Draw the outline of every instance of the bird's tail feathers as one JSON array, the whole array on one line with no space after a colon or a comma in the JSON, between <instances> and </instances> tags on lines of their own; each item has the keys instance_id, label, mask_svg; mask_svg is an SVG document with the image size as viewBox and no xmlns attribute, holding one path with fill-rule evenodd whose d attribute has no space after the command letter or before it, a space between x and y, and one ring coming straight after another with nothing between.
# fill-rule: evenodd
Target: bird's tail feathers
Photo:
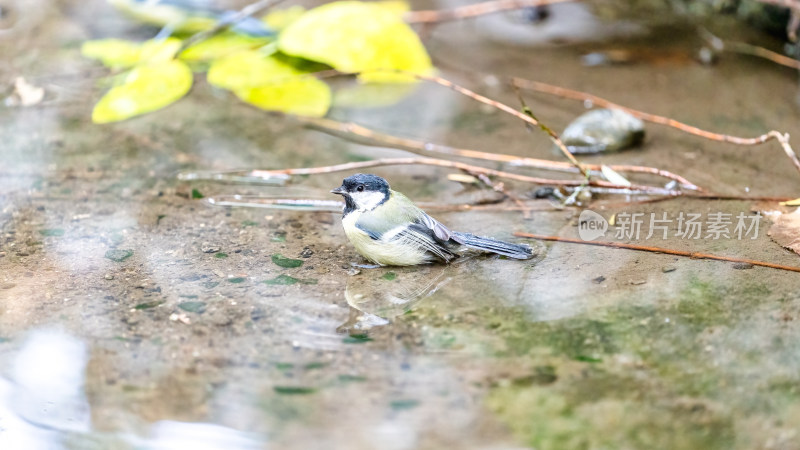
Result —
<instances>
[{"instance_id":1,"label":"bird's tail feathers","mask_svg":"<svg viewBox=\"0 0 800 450\"><path fill-rule=\"evenodd\" d=\"M490 252L516 259L530 259L533 255L532 249L528 245L510 243L490 238L477 236L469 233L453 232L452 238L456 241L470 248L482 251Z\"/></svg>"}]
</instances>

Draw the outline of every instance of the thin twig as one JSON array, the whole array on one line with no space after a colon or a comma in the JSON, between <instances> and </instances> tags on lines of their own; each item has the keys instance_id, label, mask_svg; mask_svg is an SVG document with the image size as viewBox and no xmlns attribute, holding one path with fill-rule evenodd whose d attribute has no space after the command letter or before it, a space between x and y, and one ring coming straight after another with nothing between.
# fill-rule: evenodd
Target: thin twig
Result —
<instances>
[{"instance_id":1,"label":"thin twig","mask_svg":"<svg viewBox=\"0 0 800 450\"><path fill-rule=\"evenodd\" d=\"M789 135L772 130L760 136L752 138L744 138L707 131L669 118L640 111L617 104L597 96L583 92L569 89L536 81L513 77L511 82L520 88L562 97L588 102L602 107L620 109L625 111L634 116L646 121L675 128L687 133L702 137L711 140L746 146L760 145L773 139L778 141L786 154L792 162L796 169L800 172L800 161L789 143Z\"/></svg>"},{"instance_id":2,"label":"thin twig","mask_svg":"<svg viewBox=\"0 0 800 450\"><path fill-rule=\"evenodd\" d=\"M531 211L519 197L506 189L503 182L495 183L489 177L483 173L477 173L467 172L471 175L478 179L482 183L495 191L503 194L505 198L509 199L519 207L522 209L523 215L523 219L531 219Z\"/></svg>"},{"instance_id":3,"label":"thin twig","mask_svg":"<svg viewBox=\"0 0 800 450\"><path fill-rule=\"evenodd\" d=\"M310 168L283 169L269 170L254 170L246 172L245 176L260 177L279 175L307 175L322 174L345 171L353 171L371 167L394 165L428 165L451 168L470 173L482 173L486 175L539 185L581 186L588 183L583 180L563 180L534 177L496 170L453 161L430 158L386 158L381 159ZM587 185L611 188L623 188L627 190L636 190L650 194L672 196L682 196L684 192L657 187L641 185L621 186L602 180L590 180Z\"/></svg>"},{"instance_id":4,"label":"thin twig","mask_svg":"<svg viewBox=\"0 0 800 450\"><path fill-rule=\"evenodd\" d=\"M793 69L800 70L800 61L761 47L746 43L733 41L726 41L716 36L706 29L701 27L699 33L704 40L716 51L725 51L759 57Z\"/></svg>"},{"instance_id":5,"label":"thin twig","mask_svg":"<svg viewBox=\"0 0 800 450\"><path fill-rule=\"evenodd\" d=\"M219 21L213 28L199 32L191 36L183 42L181 47L177 53L180 54L188 48L225 30L252 15L272 7L280 3L285 0L260 0L246 6L236 13Z\"/></svg>"},{"instance_id":6,"label":"thin twig","mask_svg":"<svg viewBox=\"0 0 800 450\"><path fill-rule=\"evenodd\" d=\"M528 8L566 2L576 1L578 0L494 0L455 8L446 10L433 10L411 11L407 12L404 16L404 20L408 23L414 24L419 23L432 23L450 21L464 19L510 10Z\"/></svg>"},{"instance_id":7,"label":"thin twig","mask_svg":"<svg viewBox=\"0 0 800 450\"><path fill-rule=\"evenodd\" d=\"M327 132L340 133L348 137L354 135L384 146L400 148L420 154L436 153L467 158L501 162L512 165L560 172L579 173L578 169L570 163L495 153L484 152L475 150L458 148L417 140L399 137L375 131L352 122L341 122L326 118L297 117L297 120ZM676 181L686 188L701 191L706 191L681 176L665 170L651 167L631 165L607 165L613 170L619 172L627 172L644 173L659 176ZM593 171L601 171L601 164L583 164L586 169Z\"/></svg>"},{"instance_id":8,"label":"thin twig","mask_svg":"<svg viewBox=\"0 0 800 450\"><path fill-rule=\"evenodd\" d=\"M569 151L555 132L534 118L500 102L490 99L444 78L432 75L413 74L416 78L438 84L459 93L512 115L532 125L539 127L549 135L551 140L555 143L564 155L580 172L583 176L588 178L589 175L586 169Z\"/></svg>"},{"instance_id":9,"label":"thin twig","mask_svg":"<svg viewBox=\"0 0 800 450\"><path fill-rule=\"evenodd\" d=\"M656 253L660 253L697 259L706 259L748 264L795 272L800 272L800 267L787 266L768 262L716 255L697 252L692 252L663 248L613 242L589 241L553 236L532 234L521 232L515 232L514 235L518 237L523 237L540 240L589 245L649 252Z\"/></svg>"}]
</instances>

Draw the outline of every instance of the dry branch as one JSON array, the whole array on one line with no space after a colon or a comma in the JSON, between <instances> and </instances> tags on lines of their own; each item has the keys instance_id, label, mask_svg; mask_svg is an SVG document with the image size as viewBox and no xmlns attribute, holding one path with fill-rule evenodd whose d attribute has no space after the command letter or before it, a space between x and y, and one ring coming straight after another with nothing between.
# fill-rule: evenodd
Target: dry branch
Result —
<instances>
[{"instance_id":1,"label":"dry branch","mask_svg":"<svg viewBox=\"0 0 800 450\"><path fill-rule=\"evenodd\" d=\"M491 169L459 162L430 158L387 158L381 159L310 168L283 169L269 170L258 170L248 171L244 176L265 177L277 175L310 175L359 170L372 167L395 165L428 165L456 169L471 174L478 173L516 181L540 185L581 186L585 185L609 188L623 189L629 192L634 191L650 194L670 196L682 196L684 192L657 187L641 185L622 186L600 180L563 180L534 177Z\"/></svg>"},{"instance_id":2,"label":"dry branch","mask_svg":"<svg viewBox=\"0 0 800 450\"><path fill-rule=\"evenodd\" d=\"M407 12L404 16L404 20L408 23L414 24L419 23L434 23L464 19L510 10L527 8L574 1L577 0L494 0L455 8L446 10L431 10L413 11Z\"/></svg>"},{"instance_id":3,"label":"dry branch","mask_svg":"<svg viewBox=\"0 0 800 450\"><path fill-rule=\"evenodd\" d=\"M515 236L541 240L579 244L625 249L655 253L660 253L697 259L706 259L748 264L795 272L800 272L800 267L787 266L768 262L716 255L697 252L691 252L664 248L622 243L612 242L590 241L552 236L532 234L520 232L514 232Z\"/></svg>"},{"instance_id":4,"label":"dry branch","mask_svg":"<svg viewBox=\"0 0 800 450\"><path fill-rule=\"evenodd\" d=\"M576 173L580 171L570 163L503 154L484 152L475 150L458 148L417 140L399 137L378 132L352 122L341 122L326 118L318 118L298 117L299 120L309 125L328 132L339 133L349 137L354 135L385 146L403 149L421 154L435 153L467 158L500 162L518 166L554 171ZM689 189L703 191L703 189L681 176L665 170L650 167L631 165L607 165L613 170L620 172L627 172L644 173L659 176L676 181L684 187ZM595 164L583 164L588 170L597 171L601 170L601 165Z\"/></svg>"},{"instance_id":5,"label":"dry branch","mask_svg":"<svg viewBox=\"0 0 800 450\"><path fill-rule=\"evenodd\" d=\"M715 141L747 146L759 145L774 139L778 141L786 154L792 162L796 169L800 172L800 161L789 143L789 135L773 130L760 136L752 138L744 138L707 131L669 118L640 111L617 104L597 96L583 92L569 89L536 81L513 77L512 84L520 88L586 102L590 102L601 107L620 109L625 111L634 116L646 121L675 128L684 132Z\"/></svg>"},{"instance_id":6,"label":"dry branch","mask_svg":"<svg viewBox=\"0 0 800 450\"><path fill-rule=\"evenodd\" d=\"M589 175L586 169L572 154L566 147L557 134L548 127L532 117L517 110L509 106L476 93L466 88L441 77L429 75L412 74L417 78L441 85L461 94L505 112L518 118L530 124L540 128L548 134L550 138L557 146L564 155L580 172L583 176L588 178Z\"/></svg>"}]
</instances>

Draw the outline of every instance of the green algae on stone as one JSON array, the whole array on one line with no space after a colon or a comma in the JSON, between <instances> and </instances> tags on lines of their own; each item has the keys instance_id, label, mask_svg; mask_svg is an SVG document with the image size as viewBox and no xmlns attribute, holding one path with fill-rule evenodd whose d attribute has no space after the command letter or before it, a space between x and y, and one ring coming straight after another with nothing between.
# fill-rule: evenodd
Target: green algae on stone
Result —
<instances>
[{"instance_id":1,"label":"green algae on stone","mask_svg":"<svg viewBox=\"0 0 800 450\"><path fill-rule=\"evenodd\" d=\"M133 308L137 310L141 310L150 309L156 307L164 303L164 301L162 300L156 300L158 301L154 301L137 304L137 305Z\"/></svg>"},{"instance_id":2,"label":"green algae on stone","mask_svg":"<svg viewBox=\"0 0 800 450\"><path fill-rule=\"evenodd\" d=\"M133 250L119 249L109 249L105 254L105 258L109 259L115 262L123 262L134 254Z\"/></svg>"},{"instance_id":3,"label":"green algae on stone","mask_svg":"<svg viewBox=\"0 0 800 450\"><path fill-rule=\"evenodd\" d=\"M247 279L243 277L235 277L233 278L228 278L228 282L235 284L239 284L244 282Z\"/></svg>"},{"instance_id":4,"label":"green algae on stone","mask_svg":"<svg viewBox=\"0 0 800 450\"><path fill-rule=\"evenodd\" d=\"M217 252L214 256L216 257L214 258L221 259L228 258L229 255L227 253L221 252Z\"/></svg>"},{"instance_id":5,"label":"green algae on stone","mask_svg":"<svg viewBox=\"0 0 800 450\"><path fill-rule=\"evenodd\" d=\"M312 285L317 284L318 281L315 279L299 279L283 274L282 274L273 279L263 281L264 284L271 285L293 285L299 283L299 284Z\"/></svg>"},{"instance_id":6,"label":"green algae on stone","mask_svg":"<svg viewBox=\"0 0 800 450\"><path fill-rule=\"evenodd\" d=\"M388 281L392 281L392 280L396 279L397 275L395 272L388 272L381 277L382 278Z\"/></svg>"},{"instance_id":7,"label":"green algae on stone","mask_svg":"<svg viewBox=\"0 0 800 450\"><path fill-rule=\"evenodd\" d=\"M273 254L271 258L273 263L281 267L286 268L295 268L299 267L303 265L303 261L301 260L288 258L283 256L280 254Z\"/></svg>"},{"instance_id":8,"label":"green algae on stone","mask_svg":"<svg viewBox=\"0 0 800 450\"><path fill-rule=\"evenodd\" d=\"M391 401L389 405L394 411L408 410L416 407L421 403L417 400L411 399L403 399L401 400L397 400Z\"/></svg>"},{"instance_id":9,"label":"green algae on stone","mask_svg":"<svg viewBox=\"0 0 800 450\"><path fill-rule=\"evenodd\" d=\"M204 312L206 308L206 303L201 301L189 301L183 302L178 304L177 307L185 311L196 313L200 314Z\"/></svg>"},{"instance_id":10,"label":"green algae on stone","mask_svg":"<svg viewBox=\"0 0 800 450\"><path fill-rule=\"evenodd\" d=\"M368 379L366 377L358 375L345 374L341 374L337 377L340 382L344 383L359 382L364 382Z\"/></svg>"},{"instance_id":11,"label":"green algae on stone","mask_svg":"<svg viewBox=\"0 0 800 450\"><path fill-rule=\"evenodd\" d=\"M374 340L365 334L352 334L343 338L342 342L348 344L359 344L368 342Z\"/></svg>"},{"instance_id":12,"label":"green algae on stone","mask_svg":"<svg viewBox=\"0 0 800 450\"><path fill-rule=\"evenodd\" d=\"M318 389L310 387L286 386L274 386L273 389L276 393L283 395L306 395L315 393Z\"/></svg>"},{"instance_id":13,"label":"green algae on stone","mask_svg":"<svg viewBox=\"0 0 800 450\"><path fill-rule=\"evenodd\" d=\"M63 229L59 229L55 228L57 229L45 229L39 230L39 232L42 236L51 237L49 236L58 237L63 236L65 232Z\"/></svg>"}]
</instances>

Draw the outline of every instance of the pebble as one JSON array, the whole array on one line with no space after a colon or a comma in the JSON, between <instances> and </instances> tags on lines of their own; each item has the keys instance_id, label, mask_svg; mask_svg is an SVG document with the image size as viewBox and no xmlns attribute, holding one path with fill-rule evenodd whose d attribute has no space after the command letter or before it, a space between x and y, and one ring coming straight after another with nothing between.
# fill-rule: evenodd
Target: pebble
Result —
<instances>
[{"instance_id":1,"label":"pebble","mask_svg":"<svg viewBox=\"0 0 800 450\"><path fill-rule=\"evenodd\" d=\"M578 117L567 126L560 137L571 153L582 154L587 154L617 151L637 145L643 141L645 133L643 121L622 110L616 109L594 109Z\"/></svg>"}]
</instances>

